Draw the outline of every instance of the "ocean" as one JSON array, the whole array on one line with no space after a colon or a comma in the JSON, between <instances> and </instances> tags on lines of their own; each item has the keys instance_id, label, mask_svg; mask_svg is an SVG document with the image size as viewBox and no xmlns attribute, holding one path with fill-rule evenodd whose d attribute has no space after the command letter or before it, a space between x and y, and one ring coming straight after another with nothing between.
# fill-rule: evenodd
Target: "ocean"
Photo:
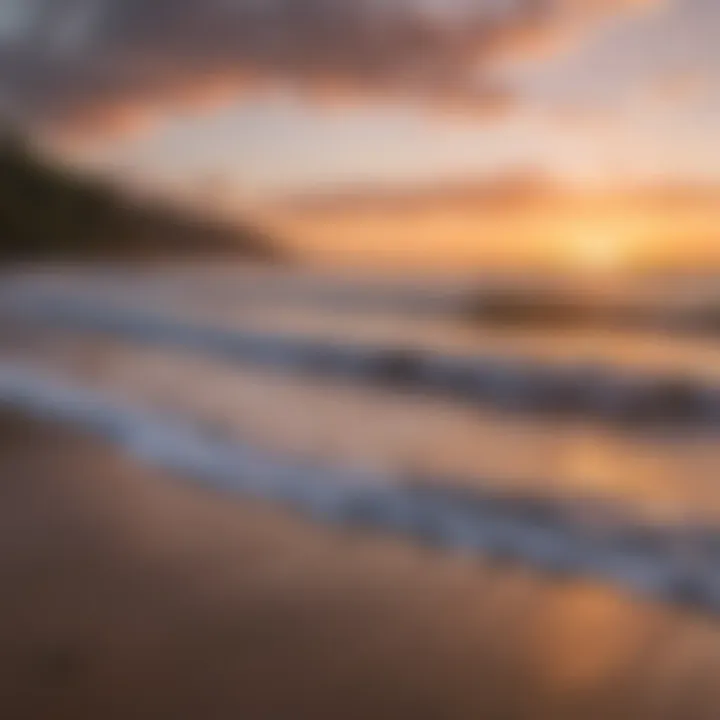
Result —
<instances>
[{"instance_id":1,"label":"ocean","mask_svg":"<svg viewBox=\"0 0 720 720\"><path fill-rule=\"evenodd\" d=\"M182 265L139 268L48 268L5 275L0 292L0 311L5 329L0 350L0 402L43 417L57 418L108 438L139 457L223 492L258 497L295 509L316 522L353 525L456 553L524 564L557 577L586 576L662 600L720 613L720 335L711 314L720 306L720 283L713 278L599 279L517 277L407 278L279 269ZM546 317L519 318L493 318L481 311L501 298L522 296L522 306L543 307L552 291L554 311ZM559 291L567 307L584 309L578 318L556 313Z\"/></svg>"}]
</instances>

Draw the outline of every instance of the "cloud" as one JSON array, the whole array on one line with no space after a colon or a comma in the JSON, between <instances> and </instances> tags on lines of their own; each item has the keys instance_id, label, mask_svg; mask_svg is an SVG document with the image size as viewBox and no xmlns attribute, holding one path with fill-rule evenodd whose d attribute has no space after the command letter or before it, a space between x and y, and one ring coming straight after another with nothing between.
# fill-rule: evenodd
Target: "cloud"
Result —
<instances>
[{"instance_id":1,"label":"cloud","mask_svg":"<svg viewBox=\"0 0 720 720\"><path fill-rule=\"evenodd\" d=\"M314 100L325 97L386 98L492 114L512 103L507 91L496 83L494 67L503 58L546 53L583 33L607 16L652 0L21 0L3 0L15 5L17 33L4 32L0 47L0 101L4 110L34 126L89 131L133 127L180 106L192 107L230 100L255 87L276 86L293 89Z\"/></svg>"},{"instance_id":2,"label":"cloud","mask_svg":"<svg viewBox=\"0 0 720 720\"><path fill-rule=\"evenodd\" d=\"M619 178L612 184L601 186L577 184L534 168L528 167L495 174L440 179L428 182L396 183L315 187L273 198L268 206L276 213L293 220L326 221L359 218L415 218L443 214L456 218L462 216L483 216L490 219L494 211L499 211L502 217L523 217L542 210L579 210L581 216L588 212L601 213L605 210L617 211L623 209L641 211L651 217L664 212L695 212L699 209L720 208L720 184L713 181L685 181L659 177L642 182Z\"/></svg>"},{"instance_id":3,"label":"cloud","mask_svg":"<svg viewBox=\"0 0 720 720\"><path fill-rule=\"evenodd\" d=\"M709 95L712 89L712 82L708 77L698 72L684 71L670 73L663 77L651 88L648 100L653 103L663 106L682 108L702 100Z\"/></svg>"},{"instance_id":4,"label":"cloud","mask_svg":"<svg viewBox=\"0 0 720 720\"><path fill-rule=\"evenodd\" d=\"M370 184L348 185L341 187L307 189L299 193L276 198L273 203L274 209L295 217L341 217L348 214L402 215L442 211L482 211L494 209L523 208L546 204L564 193L564 189L560 183L537 169L519 168L506 173L441 179L429 182L379 184L375 182Z\"/></svg>"}]
</instances>

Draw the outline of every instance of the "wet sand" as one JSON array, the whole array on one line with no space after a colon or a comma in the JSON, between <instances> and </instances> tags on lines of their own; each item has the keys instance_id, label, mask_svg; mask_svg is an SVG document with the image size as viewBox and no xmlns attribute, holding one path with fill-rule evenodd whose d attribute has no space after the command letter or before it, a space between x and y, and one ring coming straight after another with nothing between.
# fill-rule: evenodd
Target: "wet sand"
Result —
<instances>
[{"instance_id":1,"label":"wet sand","mask_svg":"<svg viewBox=\"0 0 720 720\"><path fill-rule=\"evenodd\" d=\"M268 505L229 498L170 477L122 455L112 448L61 428L5 415L0 420L0 640L0 716L4 719L231 719L269 720L383 718L423 720L521 719L526 720L720 718L720 622L586 584L550 581L523 568L484 564L411 546L392 539L319 526Z\"/></svg>"}]
</instances>

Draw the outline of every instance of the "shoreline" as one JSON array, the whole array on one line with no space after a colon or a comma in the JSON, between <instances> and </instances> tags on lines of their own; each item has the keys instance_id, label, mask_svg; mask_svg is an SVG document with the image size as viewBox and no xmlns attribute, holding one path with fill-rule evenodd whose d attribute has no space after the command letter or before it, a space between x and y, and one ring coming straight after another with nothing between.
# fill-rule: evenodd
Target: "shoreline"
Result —
<instances>
[{"instance_id":1,"label":"shoreline","mask_svg":"<svg viewBox=\"0 0 720 720\"><path fill-rule=\"evenodd\" d=\"M716 570L717 532L714 524L664 520L630 511L621 504L591 498L564 498L502 491L485 481L466 489L435 477L435 485L420 476L403 478L299 460L298 456L269 452L227 436L223 429L181 416L175 418L80 385L13 364L0 364L0 402L38 418L66 422L70 427L116 445L118 449L170 473L238 500L264 501L324 524L351 530L358 528L466 558L471 562L514 562L561 581L571 577L606 584L623 592L717 616L720 610L720 587Z\"/></svg>"},{"instance_id":2,"label":"shoreline","mask_svg":"<svg viewBox=\"0 0 720 720\"><path fill-rule=\"evenodd\" d=\"M0 710L4 717L59 720L85 718L317 718L472 719L480 717L529 719L716 717L720 704L713 672L720 662L720 627L707 618L634 599L586 582L551 582L530 571L457 558L358 531L316 525L262 502L236 500L188 483L125 456L107 444L55 424L35 422L17 414L0 413L0 450L5 470L0 518L0 583L4 589L0 617Z\"/></svg>"}]
</instances>

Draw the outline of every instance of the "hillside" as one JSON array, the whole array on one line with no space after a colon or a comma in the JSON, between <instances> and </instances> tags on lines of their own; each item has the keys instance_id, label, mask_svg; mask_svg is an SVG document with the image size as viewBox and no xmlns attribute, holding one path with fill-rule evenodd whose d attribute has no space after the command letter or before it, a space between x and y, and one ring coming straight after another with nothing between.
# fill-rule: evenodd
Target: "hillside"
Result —
<instances>
[{"instance_id":1,"label":"hillside","mask_svg":"<svg viewBox=\"0 0 720 720\"><path fill-rule=\"evenodd\" d=\"M154 202L132 200L117 189L100 181L63 168L45 157L24 142L0 138L0 263L42 260L85 260L175 258L226 255L262 260L277 260L281 255L270 239L258 230L207 218L179 208Z\"/></svg>"}]
</instances>

